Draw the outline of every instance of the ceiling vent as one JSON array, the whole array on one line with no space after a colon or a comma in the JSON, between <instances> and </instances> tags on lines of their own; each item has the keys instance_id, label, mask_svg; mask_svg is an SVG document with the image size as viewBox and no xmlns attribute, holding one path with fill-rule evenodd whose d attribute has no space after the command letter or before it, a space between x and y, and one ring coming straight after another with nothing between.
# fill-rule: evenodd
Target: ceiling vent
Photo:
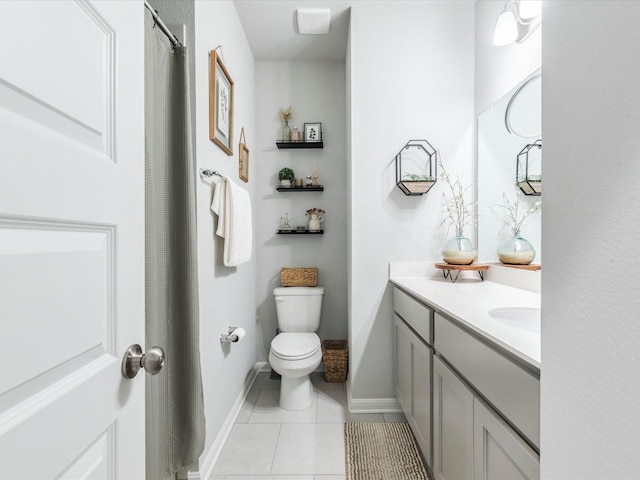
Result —
<instances>
[{"instance_id":1,"label":"ceiling vent","mask_svg":"<svg viewBox=\"0 0 640 480\"><path fill-rule=\"evenodd\" d=\"M297 10L297 15L298 33L305 35L312 35L327 34L330 29L330 9L326 8L302 8Z\"/></svg>"}]
</instances>

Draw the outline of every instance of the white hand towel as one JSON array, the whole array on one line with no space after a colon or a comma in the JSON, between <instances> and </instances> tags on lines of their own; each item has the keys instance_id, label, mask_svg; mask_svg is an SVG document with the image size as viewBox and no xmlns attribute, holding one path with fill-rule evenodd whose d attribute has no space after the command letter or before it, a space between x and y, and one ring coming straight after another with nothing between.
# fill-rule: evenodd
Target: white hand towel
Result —
<instances>
[{"instance_id":1,"label":"white hand towel","mask_svg":"<svg viewBox=\"0 0 640 480\"><path fill-rule=\"evenodd\" d=\"M252 255L252 220L250 196L246 190L225 177L216 184L211 208L218 216L218 227L215 234L225 239L223 264L229 267L237 266L250 260Z\"/></svg>"}]
</instances>

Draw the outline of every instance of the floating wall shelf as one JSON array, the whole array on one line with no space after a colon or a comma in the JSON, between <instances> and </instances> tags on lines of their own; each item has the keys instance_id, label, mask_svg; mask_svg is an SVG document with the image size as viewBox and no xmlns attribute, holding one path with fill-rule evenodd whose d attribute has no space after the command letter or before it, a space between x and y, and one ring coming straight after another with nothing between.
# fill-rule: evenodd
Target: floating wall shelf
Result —
<instances>
[{"instance_id":1,"label":"floating wall shelf","mask_svg":"<svg viewBox=\"0 0 640 480\"><path fill-rule=\"evenodd\" d=\"M294 142L276 141L276 146L277 144L278 149L323 149L323 141L310 142L300 141Z\"/></svg>"},{"instance_id":2,"label":"floating wall shelf","mask_svg":"<svg viewBox=\"0 0 640 480\"><path fill-rule=\"evenodd\" d=\"M305 186L301 187L291 186L290 187L284 186L279 186L275 189L280 192L304 192L315 191L319 192L324 191L323 185L316 185L314 186Z\"/></svg>"},{"instance_id":3,"label":"floating wall shelf","mask_svg":"<svg viewBox=\"0 0 640 480\"><path fill-rule=\"evenodd\" d=\"M283 230L279 229L278 231L277 229L277 234L282 234L287 235L296 234L300 235L309 234L315 235L320 234L324 234L324 230L298 230L294 229L288 230Z\"/></svg>"}]
</instances>

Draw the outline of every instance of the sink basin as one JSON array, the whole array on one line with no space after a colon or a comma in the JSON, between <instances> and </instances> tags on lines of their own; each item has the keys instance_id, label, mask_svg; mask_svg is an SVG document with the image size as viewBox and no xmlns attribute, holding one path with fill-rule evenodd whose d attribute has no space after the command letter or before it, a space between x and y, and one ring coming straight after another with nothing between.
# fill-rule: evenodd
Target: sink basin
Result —
<instances>
[{"instance_id":1,"label":"sink basin","mask_svg":"<svg viewBox=\"0 0 640 480\"><path fill-rule=\"evenodd\" d=\"M535 333L540 333L540 308L518 307L505 307L493 309L488 312L489 316L498 321L513 328Z\"/></svg>"}]
</instances>

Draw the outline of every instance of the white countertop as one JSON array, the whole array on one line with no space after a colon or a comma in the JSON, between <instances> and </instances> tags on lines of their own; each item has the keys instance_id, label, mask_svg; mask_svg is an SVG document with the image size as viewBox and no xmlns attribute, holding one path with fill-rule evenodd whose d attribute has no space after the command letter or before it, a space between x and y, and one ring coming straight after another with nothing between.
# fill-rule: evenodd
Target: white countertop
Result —
<instances>
[{"instance_id":1,"label":"white countertop","mask_svg":"<svg viewBox=\"0 0 640 480\"><path fill-rule=\"evenodd\" d=\"M460 322L489 341L498 345L535 368L540 369L541 361L540 332L531 332L514 327L494 319L487 313L492 309L506 307L540 308L540 294L535 292L486 280L481 282L475 272L465 272L467 276L459 278L455 283L443 278L440 270L436 271L432 263L430 270L418 269L397 268L397 264L391 264L390 273L390 281L433 308L436 312L440 312ZM475 274L476 278L468 277L470 273Z\"/></svg>"}]
</instances>

